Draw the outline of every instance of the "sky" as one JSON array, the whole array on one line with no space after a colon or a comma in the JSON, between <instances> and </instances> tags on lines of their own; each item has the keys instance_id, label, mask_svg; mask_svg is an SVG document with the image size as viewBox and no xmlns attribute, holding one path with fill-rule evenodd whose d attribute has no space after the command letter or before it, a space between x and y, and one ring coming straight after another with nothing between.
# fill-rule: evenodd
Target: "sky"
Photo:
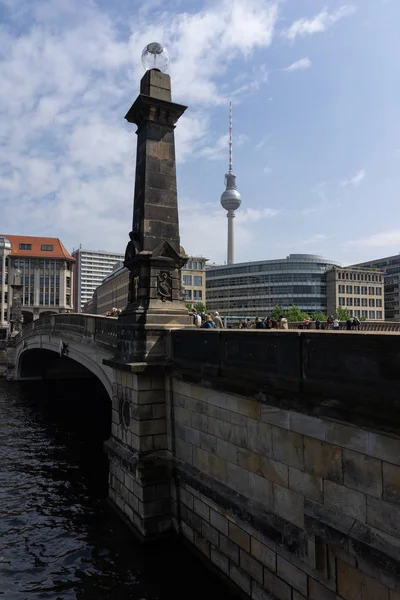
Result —
<instances>
[{"instance_id":1,"label":"sky","mask_svg":"<svg viewBox=\"0 0 400 600\"><path fill-rule=\"evenodd\" d=\"M400 2L396 0L235 0L149 0L145 3L127 0L0 0L0 233L59 237L70 251L77 247L123 252L131 229L136 148L135 128L123 119L137 95L142 74L141 53L147 42L160 41L169 51L173 101L189 106L175 129L181 242L188 254L206 256L211 262L222 263L226 260L227 218L220 204L228 162L229 100L233 102L233 165L243 202L235 218L236 262L280 258L292 253L316 253L346 265L400 252L400 28Z\"/></svg>"}]
</instances>

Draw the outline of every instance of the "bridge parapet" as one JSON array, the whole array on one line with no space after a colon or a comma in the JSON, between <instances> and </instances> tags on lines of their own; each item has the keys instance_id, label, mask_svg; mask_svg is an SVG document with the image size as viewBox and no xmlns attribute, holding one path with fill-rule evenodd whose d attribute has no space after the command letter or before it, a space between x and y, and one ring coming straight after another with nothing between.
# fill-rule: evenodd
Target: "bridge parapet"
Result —
<instances>
[{"instance_id":1,"label":"bridge parapet","mask_svg":"<svg viewBox=\"0 0 400 600\"><path fill-rule=\"evenodd\" d=\"M98 342L116 348L118 336L118 323L115 318L96 315L70 314L62 314L58 315L52 315L43 317L26 325L20 334L13 339L16 345L19 341L36 334L48 333L59 334L61 338L63 333L79 335L83 338Z\"/></svg>"}]
</instances>

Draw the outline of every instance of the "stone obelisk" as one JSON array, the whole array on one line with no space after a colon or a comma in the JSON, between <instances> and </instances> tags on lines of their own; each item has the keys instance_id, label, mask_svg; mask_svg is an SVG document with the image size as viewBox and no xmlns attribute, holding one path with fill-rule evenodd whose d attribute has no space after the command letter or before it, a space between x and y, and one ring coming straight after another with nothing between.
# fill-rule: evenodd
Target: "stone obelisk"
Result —
<instances>
[{"instance_id":1,"label":"stone obelisk","mask_svg":"<svg viewBox=\"0 0 400 600\"><path fill-rule=\"evenodd\" d=\"M117 358L125 362L161 362L166 355L165 334L166 329L192 326L184 301L184 293L181 281L181 269L186 261L180 250L174 131L176 123L187 107L171 102L171 83L170 76L156 69L150 69L145 72L140 85L140 93L124 118L137 126L137 150L133 218L133 223L124 263L130 272L129 301L119 320L120 332Z\"/></svg>"}]
</instances>

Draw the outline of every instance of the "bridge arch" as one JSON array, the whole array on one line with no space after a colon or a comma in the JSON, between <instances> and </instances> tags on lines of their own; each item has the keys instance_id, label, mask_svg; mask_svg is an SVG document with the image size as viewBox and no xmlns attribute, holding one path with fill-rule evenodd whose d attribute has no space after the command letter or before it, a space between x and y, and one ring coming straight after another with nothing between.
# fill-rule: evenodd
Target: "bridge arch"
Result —
<instances>
[{"instance_id":1,"label":"bridge arch","mask_svg":"<svg viewBox=\"0 0 400 600\"><path fill-rule=\"evenodd\" d=\"M67 378L88 378L89 374L95 376L102 384L112 401L112 369L102 364L103 358L111 358L110 351L95 349L82 341L75 340L70 336L61 338L49 335L34 335L21 340L17 347L15 366L16 380L25 380ZM61 343L64 343L64 351L62 357L60 351Z\"/></svg>"}]
</instances>

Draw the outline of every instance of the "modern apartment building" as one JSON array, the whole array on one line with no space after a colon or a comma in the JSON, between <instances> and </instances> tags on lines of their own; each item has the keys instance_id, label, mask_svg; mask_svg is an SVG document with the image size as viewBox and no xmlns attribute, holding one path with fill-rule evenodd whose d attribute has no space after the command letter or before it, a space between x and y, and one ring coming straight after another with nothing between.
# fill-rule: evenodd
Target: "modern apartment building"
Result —
<instances>
[{"instance_id":1,"label":"modern apartment building","mask_svg":"<svg viewBox=\"0 0 400 600\"><path fill-rule=\"evenodd\" d=\"M218 310L222 316L267 316L276 305L280 305L285 311L294 305L299 306L303 311L311 313L327 310L327 300L325 276L326 271L338 264L317 255L305 254L292 254L283 259L268 260L219 266L213 266L207 267L206 291L206 301L207 309L213 311Z\"/></svg>"},{"instance_id":2,"label":"modern apartment building","mask_svg":"<svg viewBox=\"0 0 400 600\"><path fill-rule=\"evenodd\" d=\"M392 256L376 259L355 265L354 266L372 269L378 269L384 272L384 296L385 316L386 320L396 321L400 321L400 254Z\"/></svg>"},{"instance_id":3,"label":"modern apartment building","mask_svg":"<svg viewBox=\"0 0 400 600\"><path fill-rule=\"evenodd\" d=\"M96 289L90 300L85 305L83 309L86 313L96 311L96 314L104 314L114 308L124 309L128 302L129 273L121 262L106 276L102 282ZM194 304L205 301L205 288L206 284L205 273L205 267L206 259L202 257L189 257L187 262L182 271L182 278L184 286L186 289L186 301ZM185 254L182 247L180 253Z\"/></svg>"},{"instance_id":4,"label":"modern apartment building","mask_svg":"<svg viewBox=\"0 0 400 600\"><path fill-rule=\"evenodd\" d=\"M56 314L62 312L72 312L73 308L72 300L73 296L73 266L75 261L58 238L8 235L0 235L0 328L8 328L11 314L13 292L11 287L16 269L21 270L22 292L22 311L25 323L36 319L42 314Z\"/></svg>"},{"instance_id":5,"label":"modern apartment building","mask_svg":"<svg viewBox=\"0 0 400 600\"><path fill-rule=\"evenodd\" d=\"M84 306L93 296L94 292L98 286L100 286L105 277L111 273L116 263L123 261L124 257L123 254L104 251L94 251L80 248L72 251L72 255L76 261L76 266L74 272L74 285L75 283L74 305L77 312L82 312Z\"/></svg>"},{"instance_id":6,"label":"modern apartment building","mask_svg":"<svg viewBox=\"0 0 400 600\"><path fill-rule=\"evenodd\" d=\"M384 295L384 272L377 269L372 269L352 267L341 268L335 267L326 272L327 304L327 308L328 314L334 314L339 306L347 311L351 317L363 318L374 321L376 320L381 321L385 320Z\"/></svg>"}]
</instances>

